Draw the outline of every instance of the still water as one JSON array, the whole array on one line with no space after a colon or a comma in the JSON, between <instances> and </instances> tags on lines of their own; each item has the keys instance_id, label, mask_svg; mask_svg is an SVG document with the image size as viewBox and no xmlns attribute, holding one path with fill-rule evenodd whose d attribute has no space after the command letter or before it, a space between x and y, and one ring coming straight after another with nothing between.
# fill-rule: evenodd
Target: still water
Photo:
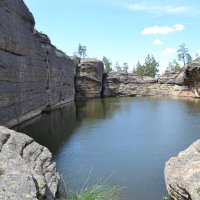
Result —
<instances>
[{"instance_id":1,"label":"still water","mask_svg":"<svg viewBox=\"0 0 200 200\"><path fill-rule=\"evenodd\" d=\"M200 100L190 99L141 98L112 98L106 99L92 100L75 104L71 103L62 108L51 113L43 115L18 127L17 130L25 133L32 137L39 143L48 147L53 154L59 171L67 184L67 187L73 190L81 188L88 178L88 184L94 183L97 178L110 176L109 183L115 185L126 186L122 191L122 199L129 200L160 200L167 194L164 181L164 167L165 163L168 159L187 147L193 142L200 138Z\"/></svg>"}]
</instances>

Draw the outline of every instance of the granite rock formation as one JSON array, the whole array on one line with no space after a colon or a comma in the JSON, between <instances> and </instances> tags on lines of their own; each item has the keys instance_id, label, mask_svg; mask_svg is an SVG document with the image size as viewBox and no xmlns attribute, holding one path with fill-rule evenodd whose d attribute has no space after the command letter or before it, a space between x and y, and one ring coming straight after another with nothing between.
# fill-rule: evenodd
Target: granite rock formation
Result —
<instances>
[{"instance_id":1,"label":"granite rock formation","mask_svg":"<svg viewBox=\"0 0 200 200\"><path fill-rule=\"evenodd\" d=\"M128 96L190 96L194 95L189 91L189 88L185 85L179 85L175 84L175 81L178 75L179 74L167 74L157 78L146 77L148 76L141 77L132 75L129 75L125 73L118 73L114 72L109 74L108 73L105 77L104 82L104 89L103 96L106 97Z\"/></svg>"},{"instance_id":2,"label":"granite rock formation","mask_svg":"<svg viewBox=\"0 0 200 200\"><path fill-rule=\"evenodd\" d=\"M54 200L59 193L60 183L60 178L56 170L55 164L52 160L52 155L46 147L44 147L33 141L33 139L23 134L13 131L1 126L0 129L0 200L34 200L41 199Z\"/></svg>"},{"instance_id":3,"label":"granite rock formation","mask_svg":"<svg viewBox=\"0 0 200 200\"><path fill-rule=\"evenodd\" d=\"M74 95L75 91L74 86L74 76L76 67L73 61L63 53L55 48L50 42L47 36L40 34L34 30L35 21L32 15L22 0L2 0L0 3L0 22L1 26L0 33L0 102L0 124L10 126L12 126L41 113L43 110L51 108L63 103L74 100Z\"/></svg>"},{"instance_id":4,"label":"granite rock formation","mask_svg":"<svg viewBox=\"0 0 200 200\"><path fill-rule=\"evenodd\" d=\"M199 140L194 143L187 149L182 152L181 151L177 157L175 157L171 158L166 164L165 169L165 179L168 192L172 198L172 199L177 200L199 200L200 198L200 140Z\"/></svg>"},{"instance_id":5,"label":"granite rock formation","mask_svg":"<svg viewBox=\"0 0 200 200\"><path fill-rule=\"evenodd\" d=\"M199 58L195 60L190 64L188 65L183 68L182 68L181 72L177 78L175 83L181 85L187 85L193 93L193 96L196 97L200 97L200 58Z\"/></svg>"},{"instance_id":6,"label":"granite rock formation","mask_svg":"<svg viewBox=\"0 0 200 200\"><path fill-rule=\"evenodd\" d=\"M79 64L78 67L76 77L76 100L86 99L97 98L101 98L103 81L104 67L102 62L96 59L90 59L86 58L88 59L81 59Z\"/></svg>"}]
</instances>

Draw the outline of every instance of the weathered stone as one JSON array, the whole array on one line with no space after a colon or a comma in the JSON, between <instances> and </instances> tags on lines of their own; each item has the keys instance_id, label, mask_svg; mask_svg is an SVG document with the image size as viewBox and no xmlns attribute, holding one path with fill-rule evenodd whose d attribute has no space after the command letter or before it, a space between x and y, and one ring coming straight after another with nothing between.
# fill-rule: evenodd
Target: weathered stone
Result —
<instances>
[{"instance_id":1,"label":"weathered stone","mask_svg":"<svg viewBox=\"0 0 200 200\"><path fill-rule=\"evenodd\" d=\"M55 164L52 160L52 155L47 148L40 145L33 141L33 139L21 133L16 132L8 129L4 127L0 127L0 200L31 200L44 199L51 200L56 199L56 197L59 193L60 182L60 178L56 170Z\"/></svg>"},{"instance_id":2,"label":"weathered stone","mask_svg":"<svg viewBox=\"0 0 200 200\"><path fill-rule=\"evenodd\" d=\"M102 62L96 59L90 59L86 58L88 59L81 59L77 70L76 79L76 100L84 99L99 98L101 97L102 89L102 85L104 69L103 64Z\"/></svg>"},{"instance_id":3,"label":"weathered stone","mask_svg":"<svg viewBox=\"0 0 200 200\"><path fill-rule=\"evenodd\" d=\"M0 101L0 125L12 126L41 113L43 110L55 108L61 104L74 100L75 92L74 80L76 65L73 61L62 52L54 47L47 36L34 30L35 21L32 15L22 0L2 0L0 3L0 23L1 27L0 32Z\"/></svg>"},{"instance_id":4,"label":"weathered stone","mask_svg":"<svg viewBox=\"0 0 200 200\"><path fill-rule=\"evenodd\" d=\"M200 198L200 140L199 140L194 143L187 149L182 152L176 157L171 158L166 164L165 169L165 179L168 192L173 199L176 200L199 200Z\"/></svg>"},{"instance_id":5,"label":"weathered stone","mask_svg":"<svg viewBox=\"0 0 200 200\"><path fill-rule=\"evenodd\" d=\"M104 89L103 96L105 97L126 96L190 96L193 94L189 91L187 86L181 86L174 84L175 79L177 75L166 75L159 78L160 79L156 78L146 77L147 76L142 77L120 73L113 72L113 73L108 74L105 76L104 85Z\"/></svg>"}]
</instances>

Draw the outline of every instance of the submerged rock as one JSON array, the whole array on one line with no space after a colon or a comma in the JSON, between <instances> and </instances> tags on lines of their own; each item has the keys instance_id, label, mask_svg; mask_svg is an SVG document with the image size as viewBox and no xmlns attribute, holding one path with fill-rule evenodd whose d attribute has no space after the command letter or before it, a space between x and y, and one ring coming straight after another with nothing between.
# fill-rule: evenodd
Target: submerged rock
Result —
<instances>
[{"instance_id":1,"label":"submerged rock","mask_svg":"<svg viewBox=\"0 0 200 200\"><path fill-rule=\"evenodd\" d=\"M0 127L0 200L31 200L44 199L51 200L56 199L56 195L59 195L60 179L59 175L56 170L55 162L52 161L52 155L47 148L42 146L37 143L31 138L21 133L18 133L1 126Z\"/></svg>"},{"instance_id":2,"label":"submerged rock","mask_svg":"<svg viewBox=\"0 0 200 200\"><path fill-rule=\"evenodd\" d=\"M179 153L180 154L176 157L171 158L166 164L165 169L165 179L168 192L173 199L176 200L199 200L200 198L200 140L199 140L195 142L190 146L190 147L183 151Z\"/></svg>"}]
</instances>

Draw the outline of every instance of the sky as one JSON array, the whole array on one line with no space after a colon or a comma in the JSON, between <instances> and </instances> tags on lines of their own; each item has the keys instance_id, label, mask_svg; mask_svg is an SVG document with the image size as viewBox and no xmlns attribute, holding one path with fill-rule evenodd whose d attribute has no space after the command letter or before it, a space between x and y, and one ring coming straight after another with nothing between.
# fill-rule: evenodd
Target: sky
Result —
<instances>
[{"instance_id":1,"label":"sky","mask_svg":"<svg viewBox=\"0 0 200 200\"><path fill-rule=\"evenodd\" d=\"M121 66L126 62L129 64L129 72L139 62L143 63L148 54L153 55L160 65L160 73L162 73L170 61L177 59L177 50L180 44L186 43L194 60L196 57L196 53L200 51L200 46L198 39L200 32L199 24L200 22L200 1L196 0L153 0L149 1L131 0L41 0L24 0L29 9L34 15L36 23L36 29L48 35L55 46L63 51L70 56L77 52L79 43L87 47L87 56L97 58L101 60L105 56L110 59L114 67L117 60Z\"/></svg>"}]
</instances>

